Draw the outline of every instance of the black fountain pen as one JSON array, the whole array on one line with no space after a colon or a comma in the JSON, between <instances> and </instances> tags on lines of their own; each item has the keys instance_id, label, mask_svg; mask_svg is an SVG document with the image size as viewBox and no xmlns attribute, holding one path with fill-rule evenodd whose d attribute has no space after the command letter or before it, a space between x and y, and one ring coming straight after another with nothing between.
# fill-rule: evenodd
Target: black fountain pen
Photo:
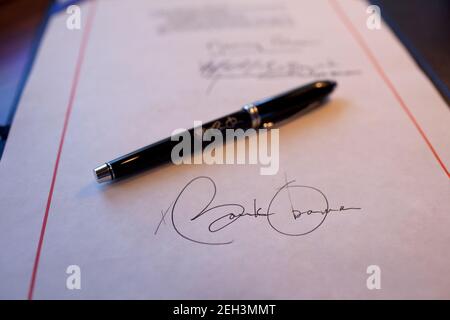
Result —
<instances>
[{"instance_id":1,"label":"black fountain pen","mask_svg":"<svg viewBox=\"0 0 450 320\"><path fill-rule=\"evenodd\" d=\"M317 81L276 96L253 103L248 104L238 111L207 123L201 127L205 130L212 128L219 129L224 134L226 129L248 129L271 128L274 124L298 113L321 102L332 92L336 85L334 81ZM173 148L178 142L169 137L137 150L111 161L109 161L94 169L94 175L99 183L118 179L171 161L171 152ZM195 128L191 128L188 132L193 138ZM211 142L203 142L203 148ZM216 126L222 123L228 123L224 126ZM229 119L233 119L230 124Z\"/></svg>"}]
</instances>

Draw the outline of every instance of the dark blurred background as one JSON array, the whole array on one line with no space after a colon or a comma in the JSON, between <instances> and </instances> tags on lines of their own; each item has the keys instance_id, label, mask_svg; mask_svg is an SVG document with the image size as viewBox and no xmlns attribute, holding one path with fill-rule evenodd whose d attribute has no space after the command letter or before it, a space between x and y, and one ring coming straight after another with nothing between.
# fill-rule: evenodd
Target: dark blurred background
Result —
<instances>
[{"instance_id":1,"label":"dark blurred background","mask_svg":"<svg viewBox=\"0 0 450 320\"><path fill-rule=\"evenodd\" d=\"M433 82L449 105L450 101L450 19L450 0L371 0L372 3L380 6L383 18L388 24L411 54L419 65Z\"/></svg>"},{"instance_id":2,"label":"dark blurred background","mask_svg":"<svg viewBox=\"0 0 450 320\"><path fill-rule=\"evenodd\" d=\"M54 13L78 1L22 0L0 0L0 158L14 116L15 110L40 43L41 37L45 30L47 19ZM449 105L450 101L450 43L449 39L450 23L450 0L371 0L373 4L380 6L383 18L390 26L419 65L433 82Z\"/></svg>"}]
</instances>

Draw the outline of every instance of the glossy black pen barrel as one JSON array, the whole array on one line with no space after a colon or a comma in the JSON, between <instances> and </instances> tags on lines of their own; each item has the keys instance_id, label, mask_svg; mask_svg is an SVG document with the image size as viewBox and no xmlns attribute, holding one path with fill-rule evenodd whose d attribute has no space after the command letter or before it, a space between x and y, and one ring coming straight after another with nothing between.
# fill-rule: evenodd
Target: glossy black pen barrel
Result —
<instances>
[{"instance_id":1,"label":"glossy black pen barrel","mask_svg":"<svg viewBox=\"0 0 450 320\"><path fill-rule=\"evenodd\" d=\"M117 179L134 174L159 166L163 164L172 162L172 151L176 145L180 143L181 133L164 139L108 162L94 170L96 178L101 182ZM226 129L244 129L252 128L252 122L249 113L243 109L239 111L209 122L202 125L198 133L195 127L187 130L191 143L191 154L187 156L193 156L196 150L194 150L194 139L201 139L201 150L213 141L204 141L197 134L209 129L218 129L223 135ZM100 178L98 171L100 171Z\"/></svg>"},{"instance_id":2,"label":"glossy black pen barrel","mask_svg":"<svg viewBox=\"0 0 450 320\"><path fill-rule=\"evenodd\" d=\"M313 104L317 102L321 102L324 99L334 90L336 83L332 81L317 81L272 97L255 102L254 104L258 109L262 124L261 127L268 127L263 124L276 123L285 119L308 108Z\"/></svg>"},{"instance_id":3,"label":"glossy black pen barrel","mask_svg":"<svg viewBox=\"0 0 450 320\"><path fill-rule=\"evenodd\" d=\"M308 108L312 105L323 100L332 92L336 85L334 81L317 81L306 85L275 96L245 105L241 110L216 120L211 121L203 125L200 129L193 128L183 132L188 134L192 143L196 138L201 141L201 150L213 141L204 141L203 136L203 132L209 129L218 129L223 135L227 129L245 129L271 128L275 123L286 119ZM164 139L108 162L94 169L94 174L98 182L104 182L120 178L173 161L172 156L172 152L180 141L173 136ZM191 157L198 151L193 146L199 144L191 143L191 147L189 157Z\"/></svg>"}]
</instances>

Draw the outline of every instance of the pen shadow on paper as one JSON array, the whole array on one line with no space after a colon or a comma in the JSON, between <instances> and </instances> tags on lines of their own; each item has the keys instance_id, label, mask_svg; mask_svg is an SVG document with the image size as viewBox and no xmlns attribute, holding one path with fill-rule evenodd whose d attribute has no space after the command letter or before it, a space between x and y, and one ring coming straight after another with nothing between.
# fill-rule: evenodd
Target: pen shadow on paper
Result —
<instances>
[{"instance_id":1,"label":"pen shadow on paper","mask_svg":"<svg viewBox=\"0 0 450 320\"><path fill-rule=\"evenodd\" d=\"M83 198L95 196L100 192L105 196L108 197L109 191L123 188L147 177L155 174L164 176L166 170L177 168L188 177L189 171L185 166L176 166L170 163L167 163L154 168L149 169L137 174L115 180L114 181L101 184L97 183L94 179L91 182L80 189L76 196L78 198ZM292 124L300 118L306 116L313 116L320 113L320 117L312 124L299 126L297 130L308 130L308 126L313 125L321 125L322 121L324 125L332 121L339 121L339 117L345 114L347 108L350 104L344 99L326 99L319 104L306 109L293 115L287 119L280 122L274 128L282 129L284 125ZM323 110L331 110L327 112Z\"/></svg>"}]
</instances>

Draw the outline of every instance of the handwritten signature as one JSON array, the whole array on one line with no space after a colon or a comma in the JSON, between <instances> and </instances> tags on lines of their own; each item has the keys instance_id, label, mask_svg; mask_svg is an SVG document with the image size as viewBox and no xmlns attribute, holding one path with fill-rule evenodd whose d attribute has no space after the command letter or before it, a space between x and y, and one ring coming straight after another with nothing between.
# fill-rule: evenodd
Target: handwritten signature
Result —
<instances>
[{"instance_id":1,"label":"handwritten signature","mask_svg":"<svg viewBox=\"0 0 450 320\"><path fill-rule=\"evenodd\" d=\"M205 176L200 176L191 180L185 185L172 203L166 210L161 212L161 218L155 231L155 236L158 232L161 225L166 223L165 218L169 215L173 229L181 237L195 243L209 245L222 245L231 244L234 240L224 241L201 240L183 230L204 225L206 230L201 230L201 238L205 238L205 234L210 236L229 229L244 218L258 218L267 222L270 229L282 235L295 237L308 235L322 226L330 213L345 213L350 211L363 210L358 207L347 207L343 205L335 208L330 208L328 200L322 191L314 187L295 184L295 180L288 181L277 189L265 210L257 205L257 200L253 198L253 206L251 210L247 210L242 204L234 203L215 204L214 201L217 195L217 186L212 178ZM208 187L210 195L205 197L205 204L198 212L188 213L182 213L183 209L181 206L182 198L191 199L200 193L203 197L206 192L200 192L193 186L201 184ZM294 200L303 200L303 209L294 205ZM318 205L316 209L308 208L305 203ZM283 195L288 200L283 202Z\"/></svg>"},{"instance_id":2,"label":"handwritten signature","mask_svg":"<svg viewBox=\"0 0 450 320\"><path fill-rule=\"evenodd\" d=\"M244 79L248 78L261 79L286 78L327 78L346 77L358 75L362 72L356 69L339 68L336 63L332 61L314 64L301 63L294 60L281 61L274 59L248 58L230 59L225 57L220 59L211 59L200 64L199 68L200 74L203 78L211 80L206 92L210 92L219 80L228 79Z\"/></svg>"}]
</instances>

